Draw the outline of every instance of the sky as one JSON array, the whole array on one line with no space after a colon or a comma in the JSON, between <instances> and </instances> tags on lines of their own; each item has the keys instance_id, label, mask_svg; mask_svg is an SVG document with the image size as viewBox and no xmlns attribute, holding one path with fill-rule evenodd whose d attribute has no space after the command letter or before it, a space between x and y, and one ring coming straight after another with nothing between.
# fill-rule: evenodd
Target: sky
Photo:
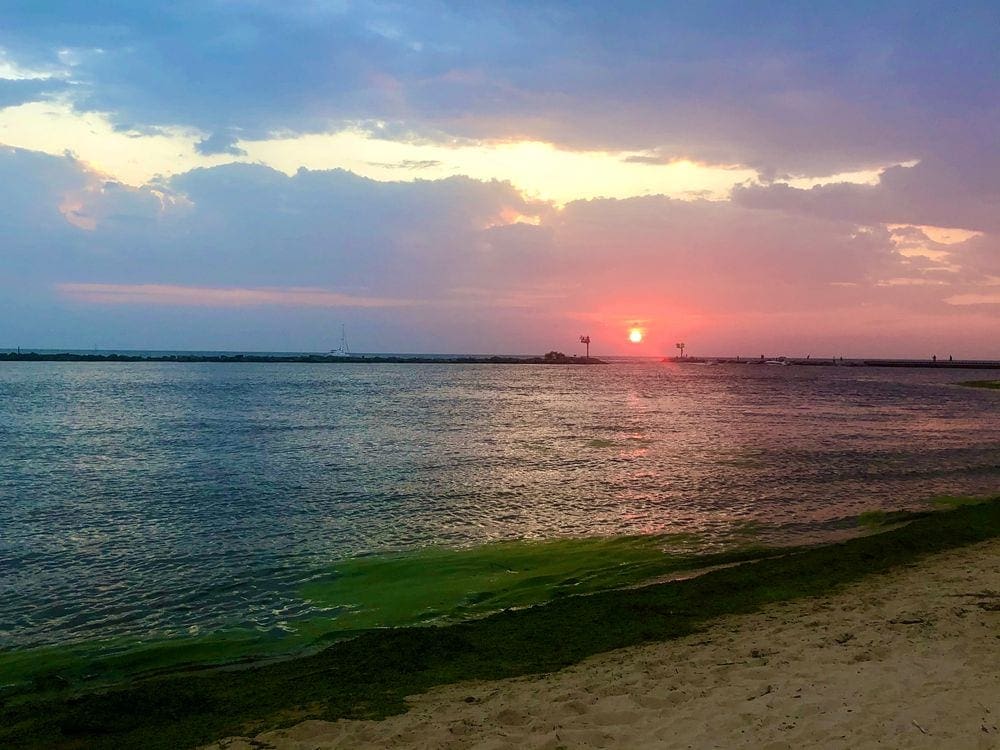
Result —
<instances>
[{"instance_id":1,"label":"sky","mask_svg":"<svg viewBox=\"0 0 1000 750\"><path fill-rule=\"evenodd\" d=\"M0 4L0 348L322 351L339 346L341 324L356 352L582 353L579 336L590 334L592 354L674 355L679 341L690 355L1000 358L1000 4L994 2L616 2L355 2L351 0L95 0L89 3L9 0Z\"/></svg>"}]
</instances>

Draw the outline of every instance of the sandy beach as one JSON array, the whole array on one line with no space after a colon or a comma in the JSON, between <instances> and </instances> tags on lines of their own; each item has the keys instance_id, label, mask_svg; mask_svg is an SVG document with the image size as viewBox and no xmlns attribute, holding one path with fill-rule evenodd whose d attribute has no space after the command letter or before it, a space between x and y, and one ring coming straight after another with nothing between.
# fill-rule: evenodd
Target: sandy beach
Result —
<instances>
[{"instance_id":1,"label":"sandy beach","mask_svg":"<svg viewBox=\"0 0 1000 750\"><path fill-rule=\"evenodd\" d=\"M770 750L800 747L845 748L1000 748L1000 541L993 541L926 558L916 565L871 577L832 596L777 605L752 615L725 617L695 636L599 655L555 674L510 680L449 685L410 699L410 712L380 721L310 721L250 738L228 738L209 746L214 749L317 750L323 748L539 748L758 748Z\"/></svg>"}]
</instances>

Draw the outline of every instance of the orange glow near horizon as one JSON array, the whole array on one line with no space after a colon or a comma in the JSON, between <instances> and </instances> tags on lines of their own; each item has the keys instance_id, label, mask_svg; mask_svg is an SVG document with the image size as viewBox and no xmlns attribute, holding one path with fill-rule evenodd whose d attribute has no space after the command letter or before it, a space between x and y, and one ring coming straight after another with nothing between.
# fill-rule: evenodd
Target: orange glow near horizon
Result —
<instances>
[{"instance_id":1,"label":"orange glow near horizon","mask_svg":"<svg viewBox=\"0 0 1000 750\"><path fill-rule=\"evenodd\" d=\"M629 333L629 341L634 344L638 344L642 342L643 338L643 331L638 328L632 328Z\"/></svg>"}]
</instances>

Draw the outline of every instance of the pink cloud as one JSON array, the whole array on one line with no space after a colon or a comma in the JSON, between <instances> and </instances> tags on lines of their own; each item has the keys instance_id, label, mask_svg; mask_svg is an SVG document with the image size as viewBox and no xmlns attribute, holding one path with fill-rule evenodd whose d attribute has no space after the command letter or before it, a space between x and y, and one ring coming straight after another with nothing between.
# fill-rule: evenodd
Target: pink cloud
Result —
<instances>
[{"instance_id":1,"label":"pink cloud","mask_svg":"<svg viewBox=\"0 0 1000 750\"><path fill-rule=\"evenodd\" d=\"M405 300L349 295L318 288L297 287L273 288L222 288L152 284L59 283L55 286L59 293L76 301L92 304L115 304L202 307L237 307L262 306L379 308L408 306L413 302Z\"/></svg>"},{"instance_id":2,"label":"pink cloud","mask_svg":"<svg viewBox=\"0 0 1000 750\"><path fill-rule=\"evenodd\" d=\"M1000 291L989 293L977 293L961 294L950 297L945 300L948 304L961 306L968 305L1000 305Z\"/></svg>"}]
</instances>

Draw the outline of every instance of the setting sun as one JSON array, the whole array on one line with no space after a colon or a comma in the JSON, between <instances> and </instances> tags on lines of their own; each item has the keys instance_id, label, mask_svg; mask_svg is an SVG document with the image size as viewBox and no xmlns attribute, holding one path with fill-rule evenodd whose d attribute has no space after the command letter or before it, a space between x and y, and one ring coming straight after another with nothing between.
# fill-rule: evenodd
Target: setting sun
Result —
<instances>
[{"instance_id":1,"label":"setting sun","mask_svg":"<svg viewBox=\"0 0 1000 750\"><path fill-rule=\"evenodd\" d=\"M637 328L632 328L629 333L629 341L634 344L642 343L643 336L643 332Z\"/></svg>"}]
</instances>

